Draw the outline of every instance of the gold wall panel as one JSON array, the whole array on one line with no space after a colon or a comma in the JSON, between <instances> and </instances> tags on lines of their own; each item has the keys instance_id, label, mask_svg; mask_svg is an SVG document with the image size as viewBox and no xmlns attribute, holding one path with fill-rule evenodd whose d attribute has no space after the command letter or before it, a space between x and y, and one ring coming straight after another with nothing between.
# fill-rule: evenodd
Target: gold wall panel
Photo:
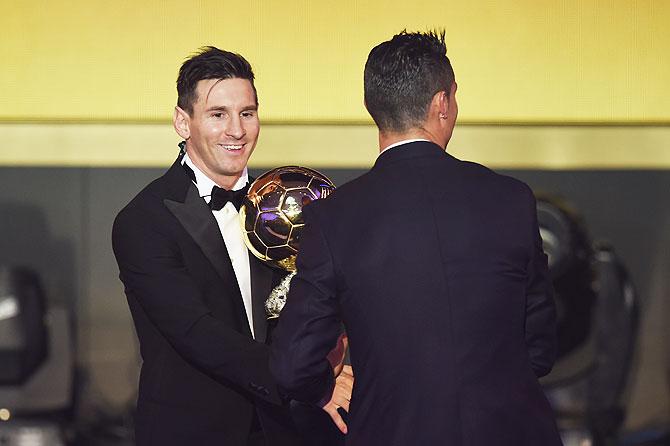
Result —
<instances>
[{"instance_id":1,"label":"gold wall panel","mask_svg":"<svg viewBox=\"0 0 670 446\"><path fill-rule=\"evenodd\" d=\"M466 2L435 0L393 0L320 2L304 0L192 1L159 0L131 1L71 0L67 2L2 0L0 55L0 122L168 122L175 102L175 78L179 66L186 56L201 45L212 44L244 54L256 68L263 120L276 123L370 123L362 103L362 69L370 48L405 27L413 31L443 26L447 31L448 46L459 84L459 99L462 122L481 123L670 123L670 25L670 2L657 0L549 1L526 0L510 1L473 0Z\"/></svg>"}]
</instances>

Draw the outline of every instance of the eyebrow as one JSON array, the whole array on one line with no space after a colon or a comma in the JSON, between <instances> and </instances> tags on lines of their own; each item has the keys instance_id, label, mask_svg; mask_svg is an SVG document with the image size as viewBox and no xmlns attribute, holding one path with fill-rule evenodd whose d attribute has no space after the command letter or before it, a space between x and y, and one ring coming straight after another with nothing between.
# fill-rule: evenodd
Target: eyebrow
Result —
<instances>
[{"instance_id":1,"label":"eyebrow","mask_svg":"<svg viewBox=\"0 0 670 446\"><path fill-rule=\"evenodd\" d=\"M230 111L229 107L223 106L213 106L206 109L205 112L218 111ZM258 106L256 105L249 105L242 108L241 111L256 111L258 110Z\"/></svg>"}]
</instances>

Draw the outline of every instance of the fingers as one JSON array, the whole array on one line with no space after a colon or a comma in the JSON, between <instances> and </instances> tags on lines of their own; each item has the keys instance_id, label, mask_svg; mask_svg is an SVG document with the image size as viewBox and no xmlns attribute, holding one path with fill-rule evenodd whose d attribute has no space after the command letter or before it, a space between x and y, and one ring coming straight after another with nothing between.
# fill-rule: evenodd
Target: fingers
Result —
<instances>
[{"instance_id":1,"label":"fingers","mask_svg":"<svg viewBox=\"0 0 670 446\"><path fill-rule=\"evenodd\" d=\"M338 396L343 398L347 400L351 400L351 395L353 390L354 380L353 376L344 374L341 374L336 380L335 387L335 391L333 392L333 396Z\"/></svg>"},{"instance_id":2,"label":"fingers","mask_svg":"<svg viewBox=\"0 0 670 446\"><path fill-rule=\"evenodd\" d=\"M354 376L344 371L336 378L336 380L330 402L334 403L336 406L341 407L348 412L354 383Z\"/></svg>"},{"instance_id":3,"label":"fingers","mask_svg":"<svg viewBox=\"0 0 670 446\"><path fill-rule=\"evenodd\" d=\"M344 366L342 372L338 376L335 381L336 386L338 385L345 386L350 392L353 388L354 382L355 380L351 366Z\"/></svg>"},{"instance_id":4,"label":"fingers","mask_svg":"<svg viewBox=\"0 0 670 446\"><path fill-rule=\"evenodd\" d=\"M345 391L344 393L338 393L333 395L333 397L329 403L333 403L336 407L342 407L348 414L350 405L350 393Z\"/></svg>"},{"instance_id":5,"label":"fingers","mask_svg":"<svg viewBox=\"0 0 670 446\"><path fill-rule=\"evenodd\" d=\"M354 382L354 376L352 366L343 364L344 357L348 346L348 337L343 333L338 340L336 347L329 353L328 358L336 377L333 393L330 400L323 408L329 415L337 427L343 434L347 434L347 426L337 409L341 407L348 413L350 408L350 403Z\"/></svg>"},{"instance_id":6,"label":"fingers","mask_svg":"<svg viewBox=\"0 0 670 446\"><path fill-rule=\"evenodd\" d=\"M342 400L334 401L335 402L337 406L337 407L344 409L348 414L350 406L350 401L346 399L340 399Z\"/></svg>"},{"instance_id":7,"label":"fingers","mask_svg":"<svg viewBox=\"0 0 670 446\"><path fill-rule=\"evenodd\" d=\"M337 410L337 406L330 401L327 405L323 407L323 410L327 412L335 424L338 428L343 434L347 434L347 426L346 424Z\"/></svg>"},{"instance_id":8,"label":"fingers","mask_svg":"<svg viewBox=\"0 0 670 446\"><path fill-rule=\"evenodd\" d=\"M347 433L347 428L346 424L337 410L337 409L341 407L348 413L350 408L350 403L354 382L353 370L349 365L343 367L341 374L336 378L335 383L330 401L322 409L327 412L340 431L345 434Z\"/></svg>"}]
</instances>

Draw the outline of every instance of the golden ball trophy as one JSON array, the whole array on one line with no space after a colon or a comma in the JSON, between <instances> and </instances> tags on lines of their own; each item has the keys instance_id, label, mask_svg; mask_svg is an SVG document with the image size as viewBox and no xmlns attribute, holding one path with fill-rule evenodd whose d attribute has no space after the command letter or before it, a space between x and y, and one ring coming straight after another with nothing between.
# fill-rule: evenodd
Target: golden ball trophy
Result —
<instances>
[{"instance_id":1,"label":"golden ball trophy","mask_svg":"<svg viewBox=\"0 0 670 446\"><path fill-rule=\"evenodd\" d=\"M277 318L286 302L290 281L296 272L296 258L299 248L300 236L304 223L302 211L303 207L315 200L327 197L336 187L326 176L315 170L296 166L285 166L273 169L261 175L252 183L240 209L240 219L246 246L256 257L273 266L284 270L289 273L272 291L265 304L266 315L269 320Z\"/></svg>"}]
</instances>

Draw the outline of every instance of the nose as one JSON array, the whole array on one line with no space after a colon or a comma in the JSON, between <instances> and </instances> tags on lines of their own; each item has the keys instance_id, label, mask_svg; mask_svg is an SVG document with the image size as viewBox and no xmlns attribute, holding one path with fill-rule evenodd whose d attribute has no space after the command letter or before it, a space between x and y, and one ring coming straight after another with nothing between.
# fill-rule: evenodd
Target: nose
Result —
<instances>
[{"instance_id":1,"label":"nose","mask_svg":"<svg viewBox=\"0 0 670 446\"><path fill-rule=\"evenodd\" d=\"M242 121L239 116L232 116L228 122L225 130L227 135L239 140L246 135L246 131L243 125Z\"/></svg>"}]
</instances>

